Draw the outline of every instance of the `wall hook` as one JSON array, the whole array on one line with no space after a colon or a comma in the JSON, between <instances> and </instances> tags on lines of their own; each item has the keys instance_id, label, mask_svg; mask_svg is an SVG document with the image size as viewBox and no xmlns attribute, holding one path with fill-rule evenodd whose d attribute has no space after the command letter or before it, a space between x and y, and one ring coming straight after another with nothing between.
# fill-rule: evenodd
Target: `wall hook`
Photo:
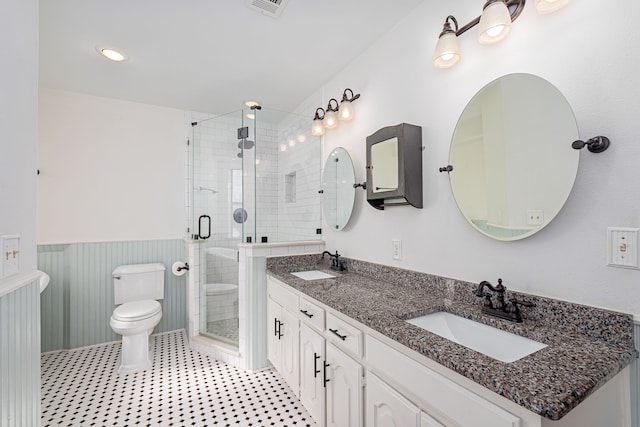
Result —
<instances>
[{"instance_id":1,"label":"wall hook","mask_svg":"<svg viewBox=\"0 0 640 427\"><path fill-rule=\"evenodd\" d=\"M448 173L452 171L453 170L453 166L451 165L446 165L448 166L439 168L439 172L446 172Z\"/></svg>"},{"instance_id":2,"label":"wall hook","mask_svg":"<svg viewBox=\"0 0 640 427\"><path fill-rule=\"evenodd\" d=\"M593 153L600 153L606 150L610 146L610 141L607 137L603 136L597 136L585 141L577 140L572 143L572 148L577 149L581 149L585 146L587 146L588 150Z\"/></svg>"}]
</instances>

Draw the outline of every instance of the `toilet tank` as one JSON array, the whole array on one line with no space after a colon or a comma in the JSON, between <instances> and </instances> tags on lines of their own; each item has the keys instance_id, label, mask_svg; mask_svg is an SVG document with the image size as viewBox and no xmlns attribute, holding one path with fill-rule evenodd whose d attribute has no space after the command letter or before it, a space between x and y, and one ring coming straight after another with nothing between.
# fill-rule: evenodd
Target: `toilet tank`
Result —
<instances>
[{"instance_id":1,"label":"toilet tank","mask_svg":"<svg viewBox=\"0 0 640 427\"><path fill-rule=\"evenodd\" d=\"M164 298L164 278L165 268L163 264L156 263L150 264L143 264L123 265L116 268L112 273L114 285L114 301L116 305L122 304L126 302L145 300L160 300Z\"/></svg>"}]
</instances>

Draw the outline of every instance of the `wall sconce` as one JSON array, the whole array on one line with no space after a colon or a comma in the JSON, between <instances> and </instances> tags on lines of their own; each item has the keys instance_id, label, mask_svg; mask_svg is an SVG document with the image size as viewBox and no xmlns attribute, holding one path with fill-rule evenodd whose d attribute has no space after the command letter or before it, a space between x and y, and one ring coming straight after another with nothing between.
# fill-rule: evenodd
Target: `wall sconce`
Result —
<instances>
[{"instance_id":1,"label":"wall sconce","mask_svg":"<svg viewBox=\"0 0 640 427\"><path fill-rule=\"evenodd\" d=\"M360 94L355 95L351 89L348 88L344 90L338 112L339 119L343 121L348 121L352 120L354 112L351 103L359 98ZM350 98L347 94L347 91L351 93Z\"/></svg>"},{"instance_id":2,"label":"wall sconce","mask_svg":"<svg viewBox=\"0 0 640 427\"><path fill-rule=\"evenodd\" d=\"M552 13L560 9L568 4L570 0L534 0L534 5L537 11L542 14Z\"/></svg>"},{"instance_id":3,"label":"wall sconce","mask_svg":"<svg viewBox=\"0 0 640 427\"><path fill-rule=\"evenodd\" d=\"M323 120L325 117L325 110L322 108L317 108L314 118L312 126L312 136L320 136L324 135L325 131ZM319 115L321 111L322 116Z\"/></svg>"},{"instance_id":4,"label":"wall sconce","mask_svg":"<svg viewBox=\"0 0 640 427\"><path fill-rule=\"evenodd\" d=\"M434 65L439 68L450 68L460 60L460 53L458 37L478 24L478 41L482 44L492 44L503 40L510 32L512 22L519 17L524 7L526 0L487 0L484 5L482 15L481 15L459 29L456 18L450 15L446 18L434 52ZM571 0L534 0L535 9L540 13L551 13L565 6Z\"/></svg>"},{"instance_id":5,"label":"wall sconce","mask_svg":"<svg viewBox=\"0 0 640 427\"><path fill-rule=\"evenodd\" d=\"M324 119L324 125L326 129L335 129L338 125L338 118L337 113L339 109L338 101L334 98L330 98L326 111ZM332 102L334 102L336 106L332 106Z\"/></svg>"},{"instance_id":6,"label":"wall sconce","mask_svg":"<svg viewBox=\"0 0 640 427\"><path fill-rule=\"evenodd\" d=\"M338 126L339 120L344 121L348 121L352 120L354 113L352 103L360 97L360 94L354 94L352 90L348 88L344 90L340 104L339 105L337 99L333 98L330 99L326 109L320 108L316 109L312 126L312 136L320 136L324 135L326 129L333 129Z\"/></svg>"}]
</instances>

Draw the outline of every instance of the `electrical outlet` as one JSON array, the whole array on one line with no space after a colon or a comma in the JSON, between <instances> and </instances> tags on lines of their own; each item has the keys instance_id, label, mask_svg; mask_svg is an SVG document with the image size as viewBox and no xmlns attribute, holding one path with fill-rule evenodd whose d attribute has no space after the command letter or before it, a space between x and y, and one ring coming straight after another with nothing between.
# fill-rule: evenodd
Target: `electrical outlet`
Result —
<instances>
[{"instance_id":1,"label":"electrical outlet","mask_svg":"<svg viewBox=\"0 0 640 427\"><path fill-rule=\"evenodd\" d=\"M0 278L4 278L19 273L20 269L20 235L6 235L4 236L0 236L0 243L2 262L1 261L2 266Z\"/></svg>"},{"instance_id":2,"label":"electrical outlet","mask_svg":"<svg viewBox=\"0 0 640 427\"><path fill-rule=\"evenodd\" d=\"M402 258L402 244L401 240L397 239L393 239L395 240L392 240L393 248L393 259L396 260L401 260Z\"/></svg>"}]
</instances>

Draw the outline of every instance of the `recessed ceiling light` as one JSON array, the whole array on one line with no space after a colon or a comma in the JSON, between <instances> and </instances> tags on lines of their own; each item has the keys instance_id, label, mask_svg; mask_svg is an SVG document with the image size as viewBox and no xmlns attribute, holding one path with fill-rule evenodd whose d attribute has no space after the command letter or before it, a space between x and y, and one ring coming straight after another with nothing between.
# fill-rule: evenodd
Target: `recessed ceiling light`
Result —
<instances>
[{"instance_id":1,"label":"recessed ceiling light","mask_svg":"<svg viewBox=\"0 0 640 427\"><path fill-rule=\"evenodd\" d=\"M260 102L251 100L249 100L244 102L244 105L250 108L256 106L260 106Z\"/></svg>"},{"instance_id":2,"label":"recessed ceiling light","mask_svg":"<svg viewBox=\"0 0 640 427\"><path fill-rule=\"evenodd\" d=\"M126 60L127 59L126 55L112 48L108 48L100 47L96 49L98 50L97 51L106 58L115 62L121 62Z\"/></svg>"}]
</instances>

